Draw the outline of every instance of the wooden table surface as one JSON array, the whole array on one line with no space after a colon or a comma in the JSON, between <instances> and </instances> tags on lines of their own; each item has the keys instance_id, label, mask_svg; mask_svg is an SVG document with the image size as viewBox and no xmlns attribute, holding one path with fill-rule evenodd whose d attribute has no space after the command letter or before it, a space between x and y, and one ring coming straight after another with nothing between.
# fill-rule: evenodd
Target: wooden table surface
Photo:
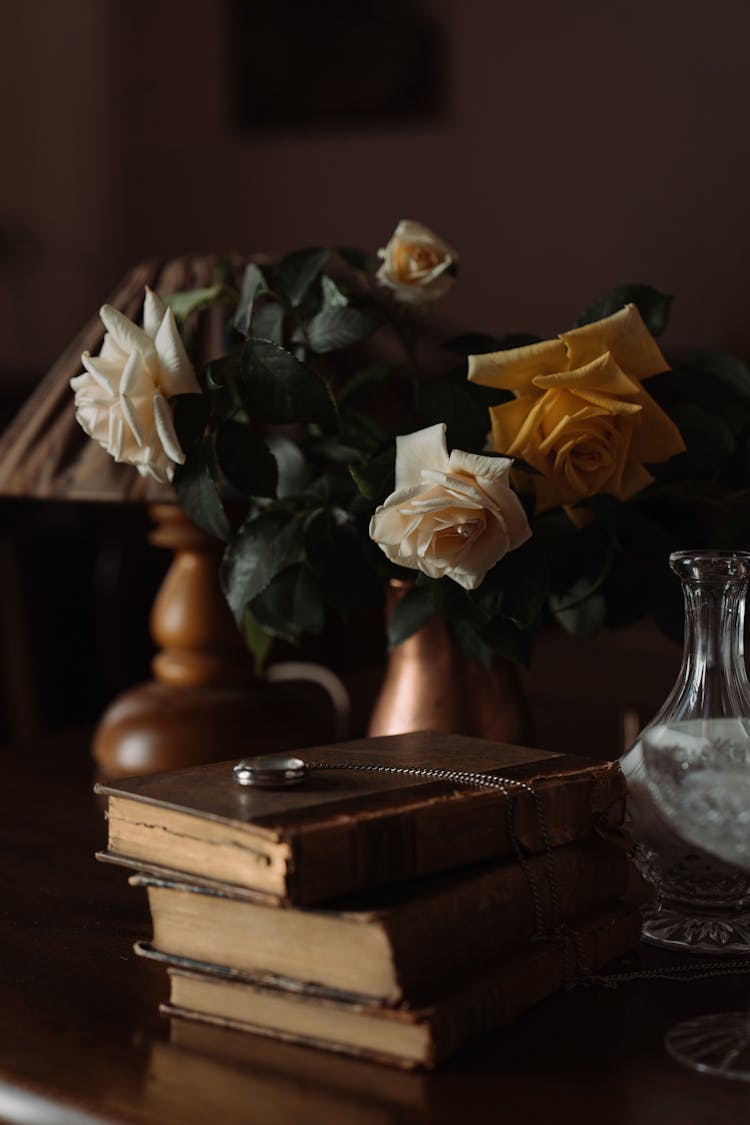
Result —
<instances>
[{"instance_id":1,"label":"wooden table surface","mask_svg":"<svg viewBox=\"0 0 750 1125\"><path fill-rule=\"evenodd\" d=\"M235 1032L182 1023L172 1031L156 1010L167 989L164 970L131 954L132 942L150 933L144 892L128 887L125 871L95 862L92 854L104 841L102 810L91 792L91 774L81 755L47 754L0 754L2 831L0 951L0 1121L39 1125L80 1125L97 1122L252 1123L257 1125L491 1122L495 1125L590 1123L613 1125L709 1125L750 1121L750 1087L692 1074L671 1061L662 1049L662 1033L678 1018L700 1012L744 1007L750 996L750 976L687 983L639 982L618 988L577 990L553 997L432 1075L411 1074ZM658 954L650 960L675 960Z\"/></svg>"}]
</instances>

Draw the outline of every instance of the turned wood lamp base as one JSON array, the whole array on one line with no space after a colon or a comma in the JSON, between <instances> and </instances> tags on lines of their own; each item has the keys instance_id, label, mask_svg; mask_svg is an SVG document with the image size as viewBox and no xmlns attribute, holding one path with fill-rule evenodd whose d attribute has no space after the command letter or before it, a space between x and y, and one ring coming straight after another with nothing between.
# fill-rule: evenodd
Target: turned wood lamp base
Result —
<instances>
[{"instance_id":1,"label":"turned wood lamp base","mask_svg":"<svg viewBox=\"0 0 750 1125\"><path fill-rule=\"evenodd\" d=\"M135 686L118 696L106 710L95 732L92 751L102 777L109 779L158 772L251 754L290 750L330 740L335 735L330 702L319 689L301 682L271 682L257 676L221 592L218 574L222 545L195 527L178 506L165 504L149 508L156 525L149 542L174 550L174 559L155 600L151 616L151 633L160 650L152 662L154 680Z\"/></svg>"}]
</instances>

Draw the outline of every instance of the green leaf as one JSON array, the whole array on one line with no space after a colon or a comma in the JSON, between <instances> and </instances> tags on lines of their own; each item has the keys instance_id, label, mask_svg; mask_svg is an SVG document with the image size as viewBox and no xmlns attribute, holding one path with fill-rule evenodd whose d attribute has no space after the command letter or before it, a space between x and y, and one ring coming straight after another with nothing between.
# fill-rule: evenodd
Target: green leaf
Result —
<instances>
[{"instance_id":1,"label":"green leaf","mask_svg":"<svg viewBox=\"0 0 750 1125\"><path fill-rule=\"evenodd\" d=\"M223 540L230 539L230 526L221 501L218 490L212 476L210 460L207 444L194 444L187 454L186 464L176 467L173 483L175 493L178 501L192 521L209 534Z\"/></svg>"},{"instance_id":2,"label":"green leaf","mask_svg":"<svg viewBox=\"0 0 750 1125\"><path fill-rule=\"evenodd\" d=\"M504 556L488 573L480 586L473 594L473 598L483 614L489 619L499 616L510 620L522 630L539 621L546 604L550 587L550 570L547 555L533 537L520 547Z\"/></svg>"},{"instance_id":3,"label":"green leaf","mask_svg":"<svg viewBox=\"0 0 750 1125\"><path fill-rule=\"evenodd\" d=\"M221 425L216 438L216 451L219 464L228 481L240 492L249 497L275 497L278 480L278 469L276 460L266 442L246 425L229 419Z\"/></svg>"},{"instance_id":4,"label":"green leaf","mask_svg":"<svg viewBox=\"0 0 750 1125\"><path fill-rule=\"evenodd\" d=\"M232 323L239 332L246 337L250 335L255 297L260 293L267 291L267 287L264 275L256 264L251 263L245 268L238 305Z\"/></svg>"},{"instance_id":5,"label":"green leaf","mask_svg":"<svg viewBox=\"0 0 750 1125\"><path fill-rule=\"evenodd\" d=\"M362 340L379 326L377 318L358 308L350 306L348 299L329 276L323 275L321 279L322 304L308 322L304 331L304 338L311 349L316 352L322 354L347 347Z\"/></svg>"},{"instance_id":6,"label":"green leaf","mask_svg":"<svg viewBox=\"0 0 750 1125\"><path fill-rule=\"evenodd\" d=\"M649 331L655 336L660 335L667 327L672 296L666 295L650 286L642 284L629 284L618 287L595 301L577 320L576 328L610 316L631 302L637 307Z\"/></svg>"},{"instance_id":7,"label":"green leaf","mask_svg":"<svg viewBox=\"0 0 750 1125\"><path fill-rule=\"evenodd\" d=\"M683 362L665 377L665 381L677 394L708 412L722 418L736 434L746 423L750 409L750 371L739 359L721 352L700 350L689 354Z\"/></svg>"},{"instance_id":8,"label":"green leaf","mask_svg":"<svg viewBox=\"0 0 750 1125\"><path fill-rule=\"evenodd\" d=\"M304 520L305 554L306 562L319 574L324 573L330 563L331 539L329 528L329 514L325 508L319 507L309 512Z\"/></svg>"},{"instance_id":9,"label":"green leaf","mask_svg":"<svg viewBox=\"0 0 750 1125\"><path fill-rule=\"evenodd\" d=\"M605 585L624 543L628 541L623 521L640 518L637 511L626 512L627 506L608 496L597 496L584 506L598 517L584 528L578 529L561 513L549 513L536 520L534 539L550 563L550 582L549 607L553 615L568 632L587 636L597 633L606 612ZM647 537L647 529L643 528L644 542Z\"/></svg>"},{"instance_id":10,"label":"green leaf","mask_svg":"<svg viewBox=\"0 0 750 1125\"><path fill-rule=\"evenodd\" d=\"M202 438L209 420L211 407L210 395L201 393L176 395L170 400L173 408L173 424L182 449L187 454L196 443Z\"/></svg>"},{"instance_id":11,"label":"green leaf","mask_svg":"<svg viewBox=\"0 0 750 1125\"><path fill-rule=\"evenodd\" d=\"M232 260L230 255L223 255L216 263L213 270L213 279L214 283L222 283L228 286L234 286L234 270Z\"/></svg>"},{"instance_id":12,"label":"green leaf","mask_svg":"<svg viewBox=\"0 0 750 1125\"><path fill-rule=\"evenodd\" d=\"M177 435L186 458L185 464L176 467L173 482L174 491L178 501L192 521L209 534L223 540L229 539L230 528L213 475L210 439L206 433L210 412L210 396L206 394L177 395L173 400L173 419Z\"/></svg>"},{"instance_id":13,"label":"green leaf","mask_svg":"<svg viewBox=\"0 0 750 1125\"><path fill-rule=\"evenodd\" d=\"M371 481L366 472L354 464L349 464L349 472L353 481L363 497L374 502L379 497L380 493L378 486Z\"/></svg>"},{"instance_id":14,"label":"green leaf","mask_svg":"<svg viewBox=\"0 0 750 1125\"><path fill-rule=\"evenodd\" d=\"M700 475L716 473L732 456L735 450L735 438L731 427L725 420L690 402L675 404L669 413L679 430L687 447L686 451L676 456L669 464L673 472L684 476L686 472Z\"/></svg>"},{"instance_id":15,"label":"green leaf","mask_svg":"<svg viewBox=\"0 0 750 1125\"><path fill-rule=\"evenodd\" d=\"M308 344L314 352L322 354L346 348L364 339L379 327L379 322L373 317L351 306L326 306L308 322L305 332Z\"/></svg>"},{"instance_id":16,"label":"green leaf","mask_svg":"<svg viewBox=\"0 0 750 1125\"><path fill-rule=\"evenodd\" d=\"M337 308L345 307L350 303L345 294L341 291L332 278L324 273L321 278L321 288L323 303L323 307Z\"/></svg>"},{"instance_id":17,"label":"green leaf","mask_svg":"<svg viewBox=\"0 0 750 1125\"><path fill-rule=\"evenodd\" d=\"M256 302L253 313L251 331L252 336L261 339L269 340L277 344L281 345L283 341L284 311L281 305L277 302L269 300L260 304Z\"/></svg>"},{"instance_id":18,"label":"green leaf","mask_svg":"<svg viewBox=\"0 0 750 1125\"><path fill-rule=\"evenodd\" d=\"M364 609L382 605L383 585L374 552L382 558L379 549L372 544L364 529L353 517L350 511L333 506L325 510L319 509L311 514L306 527L306 551L307 563L314 571L326 601L342 615L354 613L361 614Z\"/></svg>"},{"instance_id":19,"label":"green leaf","mask_svg":"<svg viewBox=\"0 0 750 1125\"><path fill-rule=\"evenodd\" d=\"M630 623L650 612L661 629L673 639L680 641L683 617L681 586L669 567L669 556L673 550L686 545L669 526L650 518L637 502L619 503L610 498L601 497L593 507L599 520L607 522L616 536L617 552L615 563L602 588L602 593L607 603L606 623L614 628ZM694 541L695 516L691 502L685 532L687 544Z\"/></svg>"},{"instance_id":20,"label":"green leaf","mask_svg":"<svg viewBox=\"0 0 750 1125\"><path fill-rule=\"evenodd\" d=\"M556 595L550 594L550 608L556 620L569 634L586 639L593 639L600 631L604 624L606 613L606 602L603 594L598 593L576 603L565 603ZM575 591L572 587L566 597Z\"/></svg>"},{"instance_id":21,"label":"green leaf","mask_svg":"<svg viewBox=\"0 0 750 1125\"><path fill-rule=\"evenodd\" d=\"M241 364L241 352L233 351L210 362L206 368L206 380L209 391L233 384L239 375Z\"/></svg>"},{"instance_id":22,"label":"green leaf","mask_svg":"<svg viewBox=\"0 0 750 1125\"><path fill-rule=\"evenodd\" d=\"M420 575L419 584L424 588L431 603L439 614L452 623L465 621L479 629L485 625L486 621L471 593L449 578L429 579Z\"/></svg>"},{"instance_id":23,"label":"green leaf","mask_svg":"<svg viewBox=\"0 0 750 1125\"><path fill-rule=\"evenodd\" d=\"M322 248L311 248L311 249L296 251L286 256L279 264L274 274L274 287L285 295L292 307L296 308L301 304L309 288L319 275L330 257L330 250Z\"/></svg>"},{"instance_id":24,"label":"green leaf","mask_svg":"<svg viewBox=\"0 0 750 1125\"><path fill-rule=\"evenodd\" d=\"M413 585L395 604L387 626L387 636L389 648L394 648L418 631L430 620L435 616L435 610L428 599L424 589Z\"/></svg>"},{"instance_id":25,"label":"green leaf","mask_svg":"<svg viewBox=\"0 0 750 1125\"><path fill-rule=\"evenodd\" d=\"M689 369L699 371L703 374L710 376L717 382L734 392L736 396L746 400L750 400L750 371L744 362L733 356L720 351L704 349L698 349L691 352L686 358L684 366Z\"/></svg>"},{"instance_id":26,"label":"green leaf","mask_svg":"<svg viewBox=\"0 0 750 1125\"><path fill-rule=\"evenodd\" d=\"M363 389L368 389L374 384L383 382L391 376L394 370L392 365L380 362L376 362L368 365L358 370L342 385L337 388L337 397L340 405Z\"/></svg>"},{"instance_id":27,"label":"green leaf","mask_svg":"<svg viewBox=\"0 0 750 1125\"><path fill-rule=\"evenodd\" d=\"M164 295L162 300L166 306L171 307L178 321L183 322L193 313L203 310L216 304L227 304L233 299L226 284L220 283L207 287Z\"/></svg>"},{"instance_id":28,"label":"green leaf","mask_svg":"<svg viewBox=\"0 0 750 1125\"><path fill-rule=\"evenodd\" d=\"M257 411L268 421L278 423L316 423L325 427L334 425L336 420L335 408L327 387L316 374L283 348L269 341L250 339L244 347L242 355L242 378L251 411Z\"/></svg>"},{"instance_id":29,"label":"green leaf","mask_svg":"<svg viewBox=\"0 0 750 1125\"><path fill-rule=\"evenodd\" d=\"M513 466L514 470L518 470L532 476L544 476L542 472L522 458L512 455L510 459L513 461ZM510 455L499 453L496 456L508 456ZM489 454L485 451L484 455L494 455Z\"/></svg>"},{"instance_id":30,"label":"green leaf","mask_svg":"<svg viewBox=\"0 0 750 1125\"><path fill-rule=\"evenodd\" d=\"M448 624L449 630L456 640L465 656L477 662L486 670L490 670L495 654L493 648L477 629L469 621L449 619Z\"/></svg>"},{"instance_id":31,"label":"green leaf","mask_svg":"<svg viewBox=\"0 0 750 1125\"><path fill-rule=\"evenodd\" d=\"M318 586L312 573L305 565L299 565L285 571L276 577L263 593L252 601L252 613L263 628L274 636L294 642L305 634L320 634L325 624L325 608Z\"/></svg>"},{"instance_id":32,"label":"green leaf","mask_svg":"<svg viewBox=\"0 0 750 1125\"><path fill-rule=\"evenodd\" d=\"M490 425L490 418L484 403L475 396L472 385L463 377L459 379L448 376L422 379L417 384L415 390L416 409L420 428L443 422L447 423L447 447L470 451L483 448Z\"/></svg>"},{"instance_id":33,"label":"green leaf","mask_svg":"<svg viewBox=\"0 0 750 1125\"><path fill-rule=\"evenodd\" d=\"M360 493L369 500L374 502L383 499L395 489L395 443L391 443L385 450L361 465L349 464L349 472Z\"/></svg>"},{"instance_id":34,"label":"green leaf","mask_svg":"<svg viewBox=\"0 0 750 1125\"><path fill-rule=\"evenodd\" d=\"M242 621L242 632L245 644L248 650L253 656L256 674L260 674L263 670L272 645L272 638L264 629L250 610L246 608Z\"/></svg>"},{"instance_id":35,"label":"green leaf","mask_svg":"<svg viewBox=\"0 0 750 1125\"><path fill-rule=\"evenodd\" d=\"M237 621L241 623L247 604L260 595L281 571L304 560L304 532L302 520L276 510L255 515L245 521L226 549L221 568L221 580L227 601Z\"/></svg>"},{"instance_id":36,"label":"green leaf","mask_svg":"<svg viewBox=\"0 0 750 1125\"><path fill-rule=\"evenodd\" d=\"M310 470L304 455L297 444L290 439L282 435L270 435L267 439L267 443L276 462L278 475L277 490L278 499L282 499L301 492L307 488L311 480Z\"/></svg>"},{"instance_id":37,"label":"green leaf","mask_svg":"<svg viewBox=\"0 0 750 1125\"><path fill-rule=\"evenodd\" d=\"M318 462L322 461L338 465L347 466L351 463L361 460L362 454L357 447L343 443L334 437L322 437L312 439L306 443L306 449L311 460Z\"/></svg>"}]
</instances>

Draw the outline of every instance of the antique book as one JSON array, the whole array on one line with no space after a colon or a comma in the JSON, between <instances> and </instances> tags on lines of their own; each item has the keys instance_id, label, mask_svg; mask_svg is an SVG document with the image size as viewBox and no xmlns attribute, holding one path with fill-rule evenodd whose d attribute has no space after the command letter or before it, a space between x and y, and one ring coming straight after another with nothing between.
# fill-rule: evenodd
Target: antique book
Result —
<instances>
[{"instance_id":1,"label":"antique book","mask_svg":"<svg viewBox=\"0 0 750 1125\"><path fill-rule=\"evenodd\" d=\"M595 838L562 846L524 860L489 861L466 869L350 896L327 908L283 907L254 899L248 891L243 898L191 884L175 883L140 874L130 882L147 887L153 927L152 949L164 955L217 964L241 972L299 982L388 1004L417 1000L472 965L484 964L526 943L539 932L573 920L622 897L628 882L629 862L624 851Z\"/></svg>"},{"instance_id":2,"label":"antique book","mask_svg":"<svg viewBox=\"0 0 750 1125\"><path fill-rule=\"evenodd\" d=\"M526 947L471 974L418 1009L383 1007L295 990L269 987L251 979L232 978L218 973L198 973L173 965L169 970L171 984L170 1001L160 1009L173 1018L198 1020L361 1057L406 1068L432 1068L471 1041L512 1020L534 1004L563 987L575 976L577 957L581 957L590 972L633 949L639 940L640 920L636 906L622 903L577 921L577 941L560 937Z\"/></svg>"},{"instance_id":3,"label":"antique book","mask_svg":"<svg viewBox=\"0 0 750 1125\"><path fill-rule=\"evenodd\" d=\"M108 846L98 858L157 873L188 876L252 890L283 902L313 904L367 888L512 854L515 838L525 850L539 852L545 849L545 830L551 847L588 837L597 827L618 825L624 809L624 783L618 764L431 732L419 732L304 750L304 759L337 767L312 771L303 786L279 790L248 789L233 782L232 761L96 786L107 798ZM502 791L417 776L342 768L353 764L469 771L532 783L536 794L510 788L510 799Z\"/></svg>"}]
</instances>

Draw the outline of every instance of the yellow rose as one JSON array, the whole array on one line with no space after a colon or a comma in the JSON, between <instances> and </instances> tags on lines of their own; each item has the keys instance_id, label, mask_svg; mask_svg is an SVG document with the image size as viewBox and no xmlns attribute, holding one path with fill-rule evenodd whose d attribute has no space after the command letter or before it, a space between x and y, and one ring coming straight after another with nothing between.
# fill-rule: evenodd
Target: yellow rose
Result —
<instances>
[{"instance_id":1,"label":"yellow rose","mask_svg":"<svg viewBox=\"0 0 750 1125\"><path fill-rule=\"evenodd\" d=\"M396 489L375 512L370 522L370 535L391 561L407 568L419 570L433 578L449 577L466 589L473 590L481 584L488 570L508 552L518 547L530 537L531 533L523 507L507 481L512 462L508 459L476 455L457 450L447 453L445 424L440 423L414 433L398 437L396 459Z\"/></svg>"},{"instance_id":2,"label":"yellow rose","mask_svg":"<svg viewBox=\"0 0 750 1125\"><path fill-rule=\"evenodd\" d=\"M444 296L452 286L456 271L456 254L444 241L422 224L409 220L401 220L386 247L379 250L377 255L384 261L376 275L378 281L392 289L397 300L407 303L418 304L426 303Z\"/></svg>"},{"instance_id":3,"label":"yellow rose","mask_svg":"<svg viewBox=\"0 0 750 1125\"><path fill-rule=\"evenodd\" d=\"M641 385L644 379L670 369L635 306L631 304L609 317L562 334L559 338L511 350L469 357L469 380L515 393L515 399L491 409L493 447L501 453L522 458L543 474L536 479L537 511L572 505L585 498L605 492L625 501L654 480L644 465L666 461L686 448L678 429Z\"/></svg>"}]
</instances>

